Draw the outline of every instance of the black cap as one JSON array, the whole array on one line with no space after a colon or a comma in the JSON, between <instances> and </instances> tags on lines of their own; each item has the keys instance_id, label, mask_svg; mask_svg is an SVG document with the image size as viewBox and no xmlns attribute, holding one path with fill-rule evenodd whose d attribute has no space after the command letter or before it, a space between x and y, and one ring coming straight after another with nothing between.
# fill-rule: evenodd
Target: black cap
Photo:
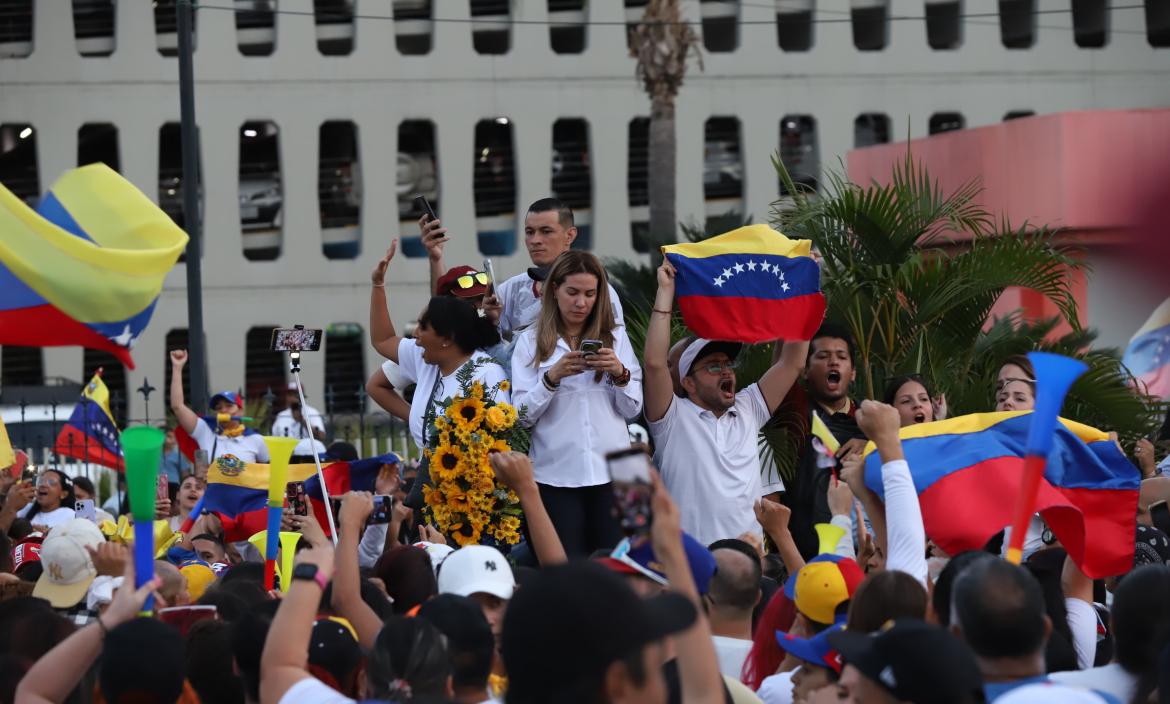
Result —
<instances>
[{"instance_id":1,"label":"black cap","mask_svg":"<svg viewBox=\"0 0 1170 704\"><path fill-rule=\"evenodd\" d=\"M847 630L829 634L829 642L838 652L846 665L853 666L869 679L885 688L895 699L920 704L948 704L973 700L982 694L982 678L974 657L964 644L944 629L915 619L888 622L880 631L870 634Z\"/></svg>"},{"instance_id":2,"label":"black cap","mask_svg":"<svg viewBox=\"0 0 1170 704\"><path fill-rule=\"evenodd\" d=\"M545 569L513 597L508 606L503 626L501 651L509 676L508 704L558 701L557 693L577 689L582 683L600 679L610 664L639 650L646 645L687 628L696 620L696 609L684 596L669 592L650 599L640 599L622 577L595 563L583 562Z\"/></svg>"},{"instance_id":3,"label":"black cap","mask_svg":"<svg viewBox=\"0 0 1170 704\"><path fill-rule=\"evenodd\" d=\"M308 652L308 664L315 675L327 674L333 681L334 687L343 687L362 662L362 653L354 633L348 624L332 618L319 618L313 625Z\"/></svg>"},{"instance_id":4,"label":"black cap","mask_svg":"<svg viewBox=\"0 0 1170 704\"><path fill-rule=\"evenodd\" d=\"M542 282L546 281L551 268L550 266L541 266L537 267L529 267L527 270L527 274L532 281Z\"/></svg>"}]
</instances>

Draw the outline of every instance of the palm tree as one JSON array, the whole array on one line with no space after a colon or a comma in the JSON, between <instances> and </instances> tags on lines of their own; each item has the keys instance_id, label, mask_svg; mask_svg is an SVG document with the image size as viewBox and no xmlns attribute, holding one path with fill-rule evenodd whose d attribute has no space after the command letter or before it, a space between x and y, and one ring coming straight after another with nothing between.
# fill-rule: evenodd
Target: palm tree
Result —
<instances>
[{"instance_id":1,"label":"palm tree","mask_svg":"<svg viewBox=\"0 0 1170 704\"><path fill-rule=\"evenodd\" d=\"M774 163L793 198L773 204L773 225L790 237L811 239L821 254L829 317L847 326L856 341L859 396L877 399L888 379L903 373L922 373L946 394L951 415L990 410L995 376L1005 357L1042 348L1085 359L1091 370L1074 385L1064 410L1066 416L1134 438L1156 429L1158 405L1133 393L1116 351L1090 349L1096 334L1081 328L1068 273L1088 269L1084 261L1056 242L1052 229L999 222L975 202L981 190L977 183L968 183L948 195L908 153L905 161L895 166L889 183L859 186L834 173L827 177L824 195L815 199L797 187L781 163ZM1035 290L1051 301L1072 330L1055 340L1052 333L1061 319L1029 323L1016 314L987 326L995 303L1009 286Z\"/></svg>"},{"instance_id":2,"label":"palm tree","mask_svg":"<svg viewBox=\"0 0 1170 704\"><path fill-rule=\"evenodd\" d=\"M658 262L661 256L656 245L675 242L675 175L676 169L675 100L685 78L688 58L693 49L697 55L698 37L689 25L681 20L678 0L649 0L641 22L631 32L630 53L637 61L637 76L651 100L648 149L649 234L653 261Z\"/></svg>"}]
</instances>

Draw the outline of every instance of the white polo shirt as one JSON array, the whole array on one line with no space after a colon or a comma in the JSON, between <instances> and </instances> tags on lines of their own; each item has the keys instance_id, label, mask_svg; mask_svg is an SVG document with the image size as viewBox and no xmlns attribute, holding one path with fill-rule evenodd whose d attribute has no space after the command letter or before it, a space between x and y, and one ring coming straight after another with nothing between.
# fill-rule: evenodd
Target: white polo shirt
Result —
<instances>
[{"instance_id":1,"label":"white polo shirt","mask_svg":"<svg viewBox=\"0 0 1170 704\"><path fill-rule=\"evenodd\" d=\"M630 438L627 421L638 416L642 407L642 372L624 327L614 328L614 352L631 374L630 382L623 387L613 386L605 376L599 381L594 381L595 373L587 372L564 378L556 391L550 391L542 382L543 375L571 350L562 337L550 357L535 366L537 328L533 325L518 335L513 360L513 397L517 408L527 407L526 417L532 428L531 456L536 481L541 484L569 488L595 486L609 482L605 453L630 447Z\"/></svg>"},{"instance_id":2,"label":"white polo shirt","mask_svg":"<svg viewBox=\"0 0 1170 704\"><path fill-rule=\"evenodd\" d=\"M525 273L508 279L496 287L496 294L500 301L502 308L498 326L501 333L518 331L534 323L538 318L542 300L534 295L532 279ZM609 284L609 293L616 325L624 325L622 308L616 290Z\"/></svg>"},{"instance_id":3,"label":"white polo shirt","mask_svg":"<svg viewBox=\"0 0 1170 704\"><path fill-rule=\"evenodd\" d=\"M759 430L771 417L758 384L752 384L736 394L734 406L719 417L687 399L674 397L663 419L648 423L656 445L655 460L667 489L679 507L682 528L704 545L726 538L735 538L745 533L762 534L755 518L753 504L762 495L758 444Z\"/></svg>"},{"instance_id":4,"label":"white polo shirt","mask_svg":"<svg viewBox=\"0 0 1170 704\"><path fill-rule=\"evenodd\" d=\"M222 435L214 432L204 421L200 420L191 436L198 444L199 448L207 452L209 459L213 462L218 458L230 455L246 463L269 463L269 452L260 434L243 434L233 437Z\"/></svg>"},{"instance_id":5,"label":"white polo shirt","mask_svg":"<svg viewBox=\"0 0 1170 704\"><path fill-rule=\"evenodd\" d=\"M291 437L305 439L309 437L303 425L293 417L292 410L286 408L278 413L272 426L271 435ZM318 410L306 404L302 410L303 417L311 427L325 433L325 428L322 415Z\"/></svg>"}]
</instances>

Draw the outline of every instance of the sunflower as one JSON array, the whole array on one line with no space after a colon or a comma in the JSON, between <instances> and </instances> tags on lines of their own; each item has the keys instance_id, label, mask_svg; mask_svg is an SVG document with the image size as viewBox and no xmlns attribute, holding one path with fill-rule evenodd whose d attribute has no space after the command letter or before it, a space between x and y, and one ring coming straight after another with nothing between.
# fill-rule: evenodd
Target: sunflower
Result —
<instances>
[{"instance_id":1,"label":"sunflower","mask_svg":"<svg viewBox=\"0 0 1170 704\"><path fill-rule=\"evenodd\" d=\"M498 406L492 406L486 410L485 417L485 422L488 429L492 432L499 432L507 428L507 417L504 411Z\"/></svg>"},{"instance_id":2,"label":"sunflower","mask_svg":"<svg viewBox=\"0 0 1170 704\"><path fill-rule=\"evenodd\" d=\"M500 439L496 439L491 445L489 449L489 453L501 452L505 453L511 451L511 448L507 441Z\"/></svg>"},{"instance_id":3,"label":"sunflower","mask_svg":"<svg viewBox=\"0 0 1170 704\"><path fill-rule=\"evenodd\" d=\"M484 412L484 404L481 399L473 398L459 399L452 403L446 410L446 414L454 423L457 428L469 430L476 430L483 420Z\"/></svg>"},{"instance_id":4,"label":"sunflower","mask_svg":"<svg viewBox=\"0 0 1170 704\"><path fill-rule=\"evenodd\" d=\"M510 390L510 382L506 379L501 381L498 385L498 389L505 392Z\"/></svg>"},{"instance_id":5,"label":"sunflower","mask_svg":"<svg viewBox=\"0 0 1170 704\"><path fill-rule=\"evenodd\" d=\"M449 529L452 537L460 547L471 545L478 544L481 536L480 530L474 528L466 518L461 518L458 522L452 523Z\"/></svg>"},{"instance_id":6,"label":"sunflower","mask_svg":"<svg viewBox=\"0 0 1170 704\"><path fill-rule=\"evenodd\" d=\"M470 396L476 399L482 399L484 395L484 389L483 385L481 381L475 381L472 385Z\"/></svg>"},{"instance_id":7,"label":"sunflower","mask_svg":"<svg viewBox=\"0 0 1170 704\"><path fill-rule=\"evenodd\" d=\"M460 447L444 443L439 446L434 452L431 458L430 465L432 470L436 475L445 474L450 474L443 479L454 479L456 470L463 456L463 453Z\"/></svg>"},{"instance_id":8,"label":"sunflower","mask_svg":"<svg viewBox=\"0 0 1170 704\"><path fill-rule=\"evenodd\" d=\"M518 419L518 413L515 407L508 403L498 403L494 406L501 410L506 419L506 423L505 427L510 427L515 424Z\"/></svg>"}]
</instances>

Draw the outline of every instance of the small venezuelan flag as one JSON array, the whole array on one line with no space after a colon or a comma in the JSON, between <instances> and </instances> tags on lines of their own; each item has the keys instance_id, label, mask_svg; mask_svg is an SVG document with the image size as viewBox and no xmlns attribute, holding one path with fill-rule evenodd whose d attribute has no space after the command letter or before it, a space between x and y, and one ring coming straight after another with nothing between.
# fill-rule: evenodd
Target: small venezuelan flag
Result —
<instances>
[{"instance_id":1,"label":"small venezuelan flag","mask_svg":"<svg viewBox=\"0 0 1170 704\"><path fill-rule=\"evenodd\" d=\"M948 554L981 549L993 535L1011 524L1023 474L1031 412L997 412L962 416L932 423L912 425L900 430L904 452L917 490L927 536ZM1096 579L1125 573L1132 568L1140 474L1105 432L1061 418L1037 497L1036 509L1086 576ZM865 485L884 499L880 459L871 441L866 447Z\"/></svg>"},{"instance_id":2,"label":"small venezuelan flag","mask_svg":"<svg viewBox=\"0 0 1170 704\"><path fill-rule=\"evenodd\" d=\"M34 211L0 184L0 344L44 347L74 345L111 352L129 368L135 367L129 351L149 322L165 278L186 246L189 237L143 193L104 164L93 164L66 172L51 188Z\"/></svg>"},{"instance_id":3,"label":"small venezuelan flag","mask_svg":"<svg viewBox=\"0 0 1170 704\"><path fill-rule=\"evenodd\" d=\"M118 431L109 406L109 392L98 371L83 390L82 397L56 439L55 452L59 455L74 458L119 470L124 470L124 463Z\"/></svg>"},{"instance_id":4,"label":"small venezuelan flag","mask_svg":"<svg viewBox=\"0 0 1170 704\"><path fill-rule=\"evenodd\" d=\"M766 225L755 224L697 243L670 245L661 249L676 271L676 293L685 324L701 338L757 343L778 340L809 340L820 325L825 312L825 299L820 290L819 266L810 256L811 242L807 240L791 240Z\"/></svg>"}]
</instances>

